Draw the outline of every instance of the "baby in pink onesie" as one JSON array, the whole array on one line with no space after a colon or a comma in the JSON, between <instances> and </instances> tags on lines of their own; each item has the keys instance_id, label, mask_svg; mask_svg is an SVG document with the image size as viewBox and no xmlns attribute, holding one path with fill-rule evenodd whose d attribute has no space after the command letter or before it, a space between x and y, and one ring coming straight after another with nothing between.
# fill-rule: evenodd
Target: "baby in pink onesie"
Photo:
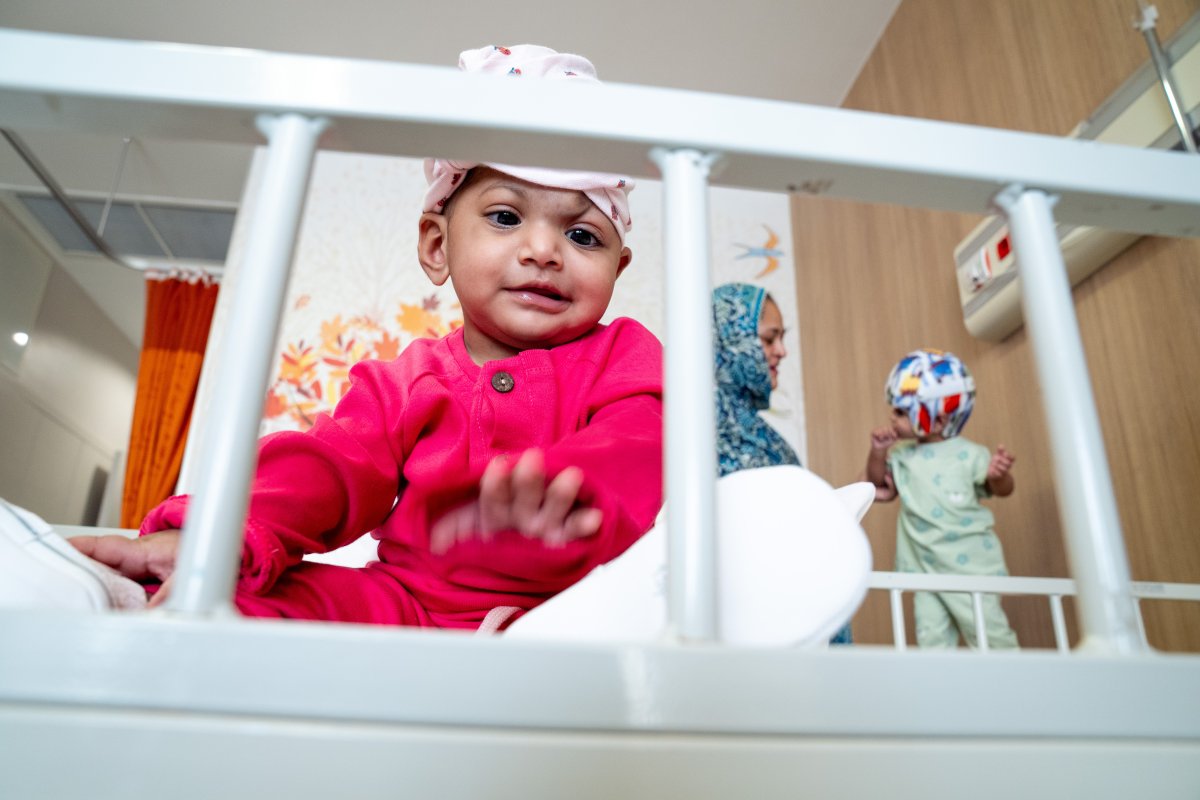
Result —
<instances>
[{"instance_id":1,"label":"baby in pink onesie","mask_svg":"<svg viewBox=\"0 0 1200 800\"><path fill-rule=\"evenodd\" d=\"M285 432L263 438L250 504L235 604L246 615L454 628L478 628L497 609L512 620L620 554L650 528L662 503L662 351L656 337L630 318L600 325L617 279L632 259L624 238L631 224L627 197L633 182L621 176L428 159L429 188L419 226L418 259L435 285L451 281L463 309L464 326L441 340L417 340L392 362L361 362L351 371L351 388L334 411L305 433ZM152 603L167 595L188 497L171 497L147 516L138 539L81 537L71 540L79 550L137 580L163 582ZM488 47L462 53L459 66L468 71L527 78L595 81L590 61L526 44L510 48ZM303 556L338 548L371 530L379 541L378 560L360 569L301 561Z\"/></svg>"}]
</instances>

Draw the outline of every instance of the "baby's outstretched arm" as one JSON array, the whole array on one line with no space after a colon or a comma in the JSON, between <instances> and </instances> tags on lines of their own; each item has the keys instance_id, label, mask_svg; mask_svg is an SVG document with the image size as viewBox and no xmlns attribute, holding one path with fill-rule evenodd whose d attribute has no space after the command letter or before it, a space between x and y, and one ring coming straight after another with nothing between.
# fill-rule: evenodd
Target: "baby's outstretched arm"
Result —
<instances>
[{"instance_id":1,"label":"baby's outstretched arm","mask_svg":"<svg viewBox=\"0 0 1200 800\"><path fill-rule=\"evenodd\" d=\"M887 502L893 500L897 495L894 483L887 467L887 450L898 440L892 426L884 426L871 431L871 445L864 474L865 479L876 486L876 501Z\"/></svg>"},{"instance_id":2,"label":"baby's outstretched arm","mask_svg":"<svg viewBox=\"0 0 1200 800\"><path fill-rule=\"evenodd\" d=\"M162 586L150 600L149 607L159 605L166 599L174 569L179 543L179 530L165 530L133 539L118 535L93 536L89 535L72 537L68 541L83 554L114 569L132 580L141 581L152 579L162 581Z\"/></svg>"},{"instance_id":3,"label":"baby's outstretched arm","mask_svg":"<svg viewBox=\"0 0 1200 800\"><path fill-rule=\"evenodd\" d=\"M1010 471L1016 458L1001 443L990 460L986 480L989 491L995 496L1000 497L1008 496L1014 491L1015 483Z\"/></svg>"},{"instance_id":4,"label":"baby's outstretched arm","mask_svg":"<svg viewBox=\"0 0 1200 800\"><path fill-rule=\"evenodd\" d=\"M430 534L430 547L434 553L444 553L455 543L477 537L487 541L500 531L515 530L530 538L541 538L548 546L560 547L575 539L596 534L604 520L599 509L577 506L578 495L583 484L583 473L578 467L567 467L551 480L547 477L542 451L527 450L514 464L507 458L495 458L487 467L481 479L479 499L446 513L433 524Z\"/></svg>"}]
</instances>

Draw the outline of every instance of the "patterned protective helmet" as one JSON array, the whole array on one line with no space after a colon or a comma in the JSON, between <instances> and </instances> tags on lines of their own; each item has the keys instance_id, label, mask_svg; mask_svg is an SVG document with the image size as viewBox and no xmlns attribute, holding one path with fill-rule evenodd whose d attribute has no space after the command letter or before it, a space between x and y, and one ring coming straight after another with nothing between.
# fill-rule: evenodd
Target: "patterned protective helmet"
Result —
<instances>
[{"instance_id":1,"label":"patterned protective helmet","mask_svg":"<svg viewBox=\"0 0 1200 800\"><path fill-rule=\"evenodd\" d=\"M923 436L928 436L938 415L946 415L946 421L941 433L946 439L958 435L973 410L975 391L974 380L962 362L951 353L933 349L922 349L911 352L902 358L892 370L885 388L886 401L891 407L905 411L909 415L914 431Z\"/></svg>"}]
</instances>

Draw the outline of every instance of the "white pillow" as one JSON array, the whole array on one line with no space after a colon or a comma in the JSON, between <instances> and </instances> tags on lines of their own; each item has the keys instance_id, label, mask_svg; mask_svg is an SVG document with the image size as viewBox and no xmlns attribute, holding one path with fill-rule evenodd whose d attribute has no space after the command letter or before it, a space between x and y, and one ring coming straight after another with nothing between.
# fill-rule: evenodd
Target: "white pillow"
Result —
<instances>
[{"instance_id":1,"label":"white pillow","mask_svg":"<svg viewBox=\"0 0 1200 800\"><path fill-rule=\"evenodd\" d=\"M822 645L849 620L865 595L871 566L869 542L858 523L874 498L874 486L856 483L837 491L814 474L794 465L738 471L717 480L718 610L718 639L726 644L751 646ZM664 514L656 525L626 552L513 623L503 635L512 638L622 642L652 642L667 636L667 535Z\"/></svg>"}]
</instances>

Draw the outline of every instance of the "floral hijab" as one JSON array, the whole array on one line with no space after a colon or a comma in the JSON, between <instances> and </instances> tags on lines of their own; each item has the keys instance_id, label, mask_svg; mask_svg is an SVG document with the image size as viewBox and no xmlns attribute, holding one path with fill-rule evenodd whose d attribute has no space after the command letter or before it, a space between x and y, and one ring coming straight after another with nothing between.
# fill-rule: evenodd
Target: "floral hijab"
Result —
<instances>
[{"instance_id":1,"label":"floral hijab","mask_svg":"<svg viewBox=\"0 0 1200 800\"><path fill-rule=\"evenodd\" d=\"M771 388L769 368L758 335L758 324L767 293L762 288L742 283L729 283L716 288L713 293L713 303L718 464L718 476L744 469L776 465L800 463L793 449L757 412L768 407Z\"/></svg>"}]
</instances>

